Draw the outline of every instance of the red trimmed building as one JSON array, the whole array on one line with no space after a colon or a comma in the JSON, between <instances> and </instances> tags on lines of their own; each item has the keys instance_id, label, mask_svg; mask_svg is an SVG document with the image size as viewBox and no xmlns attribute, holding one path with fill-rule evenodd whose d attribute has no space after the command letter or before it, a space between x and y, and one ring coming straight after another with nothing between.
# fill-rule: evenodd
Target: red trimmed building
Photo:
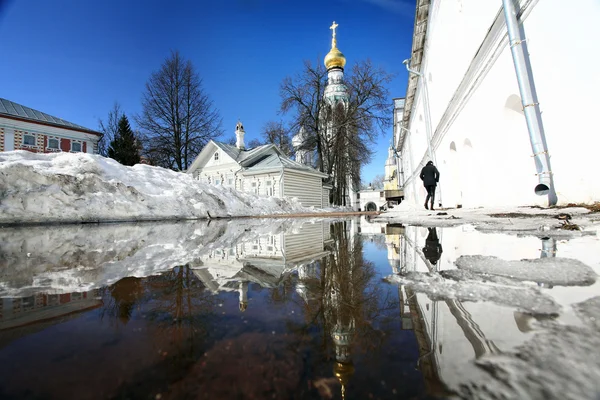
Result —
<instances>
[{"instance_id":1,"label":"red trimmed building","mask_svg":"<svg viewBox=\"0 0 600 400\"><path fill-rule=\"evenodd\" d=\"M43 153L58 152L75 152L98 153L98 143L102 136L101 133L21 105L0 97L0 151L24 150Z\"/></svg>"}]
</instances>

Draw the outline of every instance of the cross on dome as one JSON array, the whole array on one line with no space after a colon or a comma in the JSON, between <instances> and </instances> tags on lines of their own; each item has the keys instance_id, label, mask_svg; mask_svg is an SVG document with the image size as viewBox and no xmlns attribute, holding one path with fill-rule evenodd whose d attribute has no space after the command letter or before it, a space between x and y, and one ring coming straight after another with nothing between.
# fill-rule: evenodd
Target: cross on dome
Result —
<instances>
[{"instance_id":1,"label":"cross on dome","mask_svg":"<svg viewBox=\"0 0 600 400\"><path fill-rule=\"evenodd\" d=\"M334 22L336 21L333 21L333 23L330 27L330 28L333 32L333 38L337 37L336 36L336 29L339 25Z\"/></svg>"}]
</instances>

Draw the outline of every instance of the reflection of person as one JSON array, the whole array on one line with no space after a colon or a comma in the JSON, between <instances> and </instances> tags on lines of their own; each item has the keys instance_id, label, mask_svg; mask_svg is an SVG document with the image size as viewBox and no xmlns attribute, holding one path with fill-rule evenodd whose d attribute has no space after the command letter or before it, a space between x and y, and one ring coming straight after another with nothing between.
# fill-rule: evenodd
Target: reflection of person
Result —
<instances>
[{"instance_id":1,"label":"reflection of person","mask_svg":"<svg viewBox=\"0 0 600 400\"><path fill-rule=\"evenodd\" d=\"M424 186L427 191L427 196L424 205L426 209L434 210L434 204L435 192L436 186L439 181L439 172L434 165L432 161L428 161L421 171L420 178L422 179ZM428 207L428 202L431 198L431 204L429 208Z\"/></svg>"},{"instance_id":2,"label":"reflection of person","mask_svg":"<svg viewBox=\"0 0 600 400\"><path fill-rule=\"evenodd\" d=\"M434 266L440 258L443 251L437 235L437 231L435 227L429 229L428 227L429 233L426 239L425 246L423 249L423 252L426 257Z\"/></svg>"}]
</instances>

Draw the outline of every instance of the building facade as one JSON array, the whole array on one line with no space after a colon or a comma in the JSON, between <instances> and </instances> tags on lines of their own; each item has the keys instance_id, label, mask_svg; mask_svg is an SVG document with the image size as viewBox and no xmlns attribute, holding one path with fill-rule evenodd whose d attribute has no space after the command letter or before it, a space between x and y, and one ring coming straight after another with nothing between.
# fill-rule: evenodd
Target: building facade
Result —
<instances>
[{"instance_id":1,"label":"building facade","mask_svg":"<svg viewBox=\"0 0 600 400\"><path fill-rule=\"evenodd\" d=\"M74 152L98 153L98 143L103 134L84 127L21 105L5 99L0 98L0 151L25 150L38 153Z\"/></svg>"},{"instance_id":2,"label":"building facade","mask_svg":"<svg viewBox=\"0 0 600 400\"><path fill-rule=\"evenodd\" d=\"M309 166L289 159L275 145L269 144L246 150L244 142L245 130L239 121L236 126L236 146L210 140L194 161L187 172L204 183L232 188L238 191L266 197L285 197L296 198L303 206L320 208L329 206L329 187L322 182L328 175L320 172Z\"/></svg>"},{"instance_id":3,"label":"building facade","mask_svg":"<svg viewBox=\"0 0 600 400\"><path fill-rule=\"evenodd\" d=\"M600 37L600 3L593 0L582 0L573 11L578 18L565 16L565 3L558 0L513 1L522 39L509 39L503 1L451 0L418 0L411 58L405 62L410 70L405 106L396 108L403 113L395 122L394 142L401 159L399 182L410 202L421 204L426 194L418 174L427 161L433 160L441 174L437 197L445 207L471 207L505 205L551 205L555 203L547 192L534 190L545 180L552 180L559 204L595 202L600 199L600 180L596 179L594 161L600 138L594 134L596 124L594 117L600 81L594 78L600 65L600 52L594 51L596 38ZM528 93L519 89L525 68L517 75L512 53L525 46L523 54L530 64L531 85L520 86L537 94L537 101L527 101ZM532 120L527 116L535 109L541 110L542 137L536 139L528 128ZM547 168L540 170L540 164L547 164Z\"/></svg>"}]
</instances>

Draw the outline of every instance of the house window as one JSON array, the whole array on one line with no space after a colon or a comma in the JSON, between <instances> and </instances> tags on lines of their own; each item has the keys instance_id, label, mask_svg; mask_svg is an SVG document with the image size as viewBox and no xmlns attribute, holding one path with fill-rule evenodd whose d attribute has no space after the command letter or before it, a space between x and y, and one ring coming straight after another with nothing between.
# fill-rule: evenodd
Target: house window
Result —
<instances>
[{"instance_id":1,"label":"house window","mask_svg":"<svg viewBox=\"0 0 600 400\"><path fill-rule=\"evenodd\" d=\"M71 152L81 152L81 143L75 142L71 142Z\"/></svg>"},{"instance_id":2,"label":"house window","mask_svg":"<svg viewBox=\"0 0 600 400\"><path fill-rule=\"evenodd\" d=\"M35 137L34 135L26 134L24 135L23 136L23 145L31 146L35 146L36 144Z\"/></svg>"},{"instance_id":3,"label":"house window","mask_svg":"<svg viewBox=\"0 0 600 400\"><path fill-rule=\"evenodd\" d=\"M380 194L380 198L384 198L385 196L384 191L381 191Z\"/></svg>"},{"instance_id":4,"label":"house window","mask_svg":"<svg viewBox=\"0 0 600 400\"><path fill-rule=\"evenodd\" d=\"M252 193L257 194L258 194L257 182L252 182L251 185L252 189Z\"/></svg>"},{"instance_id":5,"label":"house window","mask_svg":"<svg viewBox=\"0 0 600 400\"><path fill-rule=\"evenodd\" d=\"M215 185L220 185L221 184L221 180L219 179L215 179Z\"/></svg>"},{"instance_id":6,"label":"house window","mask_svg":"<svg viewBox=\"0 0 600 400\"><path fill-rule=\"evenodd\" d=\"M266 181L266 195L271 196L273 196L273 190L272 181Z\"/></svg>"},{"instance_id":7,"label":"house window","mask_svg":"<svg viewBox=\"0 0 600 400\"><path fill-rule=\"evenodd\" d=\"M233 180L234 179L230 178L228 180L228 185L231 185L229 186L233 185Z\"/></svg>"},{"instance_id":8,"label":"house window","mask_svg":"<svg viewBox=\"0 0 600 400\"><path fill-rule=\"evenodd\" d=\"M214 159L215 161L219 160L219 154L217 151L214 155Z\"/></svg>"},{"instance_id":9,"label":"house window","mask_svg":"<svg viewBox=\"0 0 600 400\"><path fill-rule=\"evenodd\" d=\"M46 146L50 149L54 149L58 150L59 148L59 139L53 138L52 138L48 140L48 146Z\"/></svg>"}]
</instances>

